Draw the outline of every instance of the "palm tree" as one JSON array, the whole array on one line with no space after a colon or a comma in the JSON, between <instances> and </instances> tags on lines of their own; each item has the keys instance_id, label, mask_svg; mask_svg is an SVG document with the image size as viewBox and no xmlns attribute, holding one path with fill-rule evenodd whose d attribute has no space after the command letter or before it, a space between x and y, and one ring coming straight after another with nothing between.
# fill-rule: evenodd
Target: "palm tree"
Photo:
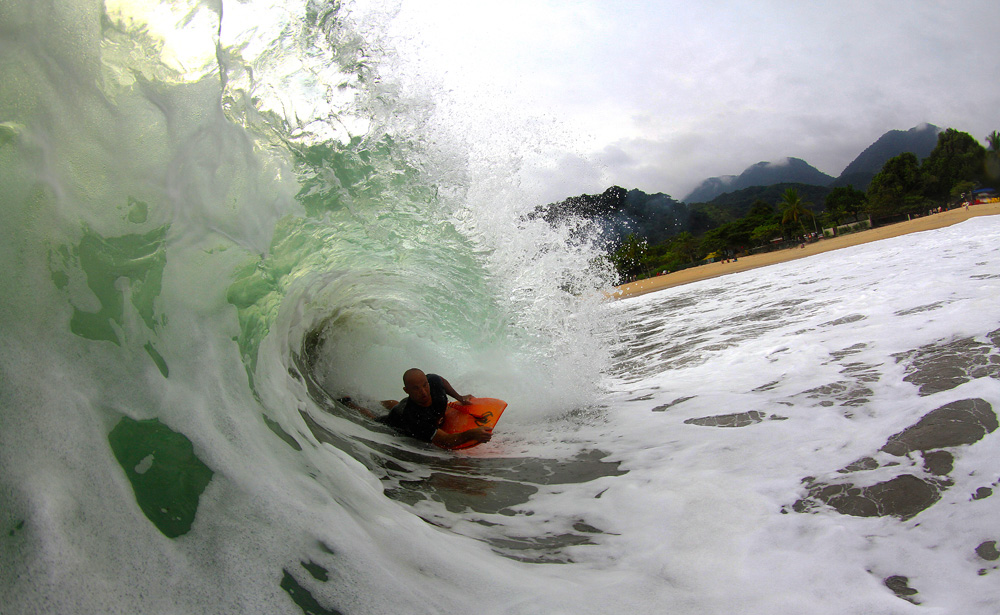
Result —
<instances>
[{"instance_id":1,"label":"palm tree","mask_svg":"<svg viewBox=\"0 0 1000 615\"><path fill-rule=\"evenodd\" d=\"M993 132L986 136L986 141L988 145L988 150L995 154L1000 153L1000 132L994 130Z\"/></svg>"},{"instance_id":2,"label":"palm tree","mask_svg":"<svg viewBox=\"0 0 1000 615\"><path fill-rule=\"evenodd\" d=\"M804 218L813 216L812 213L805 205L795 189L789 188L784 193L778 204L782 211L782 225L786 224L790 222L798 222L804 236L807 232L804 225Z\"/></svg>"},{"instance_id":3,"label":"palm tree","mask_svg":"<svg viewBox=\"0 0 1000 615\"><path fill-rule=\"evenodd\" d=\"M988 151L986 161L987 181L995 187L1000 180L1000 132L995 130L985 137L988 145Z\"/></svg>"}]
</instances>

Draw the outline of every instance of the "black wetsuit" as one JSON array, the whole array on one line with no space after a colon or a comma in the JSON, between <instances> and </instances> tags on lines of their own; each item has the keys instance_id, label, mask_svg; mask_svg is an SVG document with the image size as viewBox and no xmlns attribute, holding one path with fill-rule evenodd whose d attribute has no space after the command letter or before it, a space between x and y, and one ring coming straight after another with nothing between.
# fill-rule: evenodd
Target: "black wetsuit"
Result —
<instances>
[{"instance_id":1,"label":"black wetsuit","mask_svg":"<svg viewBox=\"0 0 1000 615\"><path fill-rule=\"evenodd\" d=\"M404 399L394 406L388 415L378 420L409 436L427 442L431 441L444 417L448 402L448 397L440 376L433 374L426 375L430 389L432 404L428 407L422 407L408 397Z\"/></svg>"}]
</instances>

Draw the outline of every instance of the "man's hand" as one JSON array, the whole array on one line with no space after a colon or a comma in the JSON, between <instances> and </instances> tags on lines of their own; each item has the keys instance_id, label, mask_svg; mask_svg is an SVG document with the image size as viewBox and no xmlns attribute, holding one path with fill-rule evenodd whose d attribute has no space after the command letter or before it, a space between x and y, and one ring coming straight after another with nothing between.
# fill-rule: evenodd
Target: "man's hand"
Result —
<instances>
[{"instance_id":1,"label":"man's hand","mask_svg":"<svg viewBox=\"0 0 1000 615\"><path fill-rule=\"evenodd\" d=\"M463 433L468 437L468 441L474 441L481 443L489 442L492 437L492 428L483 427L479 427L465 432Z\"/></svg>"},{"instance_id":2,"label":"man's hand","mask_svg":"<svg viewBox=\"0 0 1000 615\"><path fill-rule=\"evenodd\" d=\"M470 405L472 402L473 396L469 395L460 395L445 378L441 377L441 381L447 395L459 401L463 405Z\"/></svg>"},{"instance_id":3,"label":"man's hand","mask_svg":"<svg viewBox=\"0 0 1000 615\"><path fill-rule=\"evenodd\" d=\"M489 442L492 437L492 428L482 427L479 427L459 433L449 434L439 429L430 442L442 448L451 449L470 442L481 443Z\"/></svg>"}]
</instances>

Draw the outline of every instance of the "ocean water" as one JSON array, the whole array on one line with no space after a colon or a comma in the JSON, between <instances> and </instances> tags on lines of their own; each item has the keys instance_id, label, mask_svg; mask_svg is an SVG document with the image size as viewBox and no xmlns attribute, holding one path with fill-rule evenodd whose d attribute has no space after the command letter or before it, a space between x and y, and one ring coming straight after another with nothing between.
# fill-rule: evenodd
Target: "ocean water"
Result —
<instances>
[{"instance_id":1,"label":"ocean water","mask_svg":"<svg viewBox=\"0 0 1000 615\"><path fill-rule=\"evenodd\" d=\"M5 613L929 613L993 613L999 600L997 406L1000 399L1000 221L988 218L615 302L601 299L612 280L583 224L555 229L524 217L537 204L517 178L524 139L434 103L444 93L412 75L385 35L395 7L378 3L11 0L0 5L0 286L0 610ZM491 443L458 454L396 437L334 400L346 394L365 403L401 396L401 372L414 365L445 375L461 392L502 398L511 403Z\"/></svg>"}]
</instances>

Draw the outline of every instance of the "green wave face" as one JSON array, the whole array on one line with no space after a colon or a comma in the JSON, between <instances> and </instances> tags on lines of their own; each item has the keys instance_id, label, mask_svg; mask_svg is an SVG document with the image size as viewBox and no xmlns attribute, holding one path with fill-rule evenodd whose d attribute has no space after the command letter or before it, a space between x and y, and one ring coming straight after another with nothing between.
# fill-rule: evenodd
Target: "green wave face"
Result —
<instances>
[{"instance_id":1,"label":"green wave face","mask_svg":"<svg viewBox=\"0 0 1000 615\"><path fill-rule=\"evenodd\" d=\"M338 612L333 596L356 590L334 582L374 552L370 543L410 541L389 527L413 517L398 502L425 499L424 487L382 489L386 468L412 467L398 440L331 401L345 394L364 401L400 398L402 372L413 365L445 375L463 392L502 398L524 413L520 420L539 424L594 402L615 322L600 310L604 280L593 245L522 215L538 204L518 199L514 165L487 169L487 182L458 140L456 128L435 114L432 98L394 72L392 58L370 22L363 28L350 5L320 1L11 0L0 5L0 481L9 538L0 548L12 569L37 573L1 579L14 611L45 602L65 611ZM89 591L65 587L49 592L39 578L81 579ZM195 589L159 593L163 578ZM395 556L373 562L377 570L398 560ZM508 410L504 421L516 426L518 410Z\"/></svg>"}]
</instances>

